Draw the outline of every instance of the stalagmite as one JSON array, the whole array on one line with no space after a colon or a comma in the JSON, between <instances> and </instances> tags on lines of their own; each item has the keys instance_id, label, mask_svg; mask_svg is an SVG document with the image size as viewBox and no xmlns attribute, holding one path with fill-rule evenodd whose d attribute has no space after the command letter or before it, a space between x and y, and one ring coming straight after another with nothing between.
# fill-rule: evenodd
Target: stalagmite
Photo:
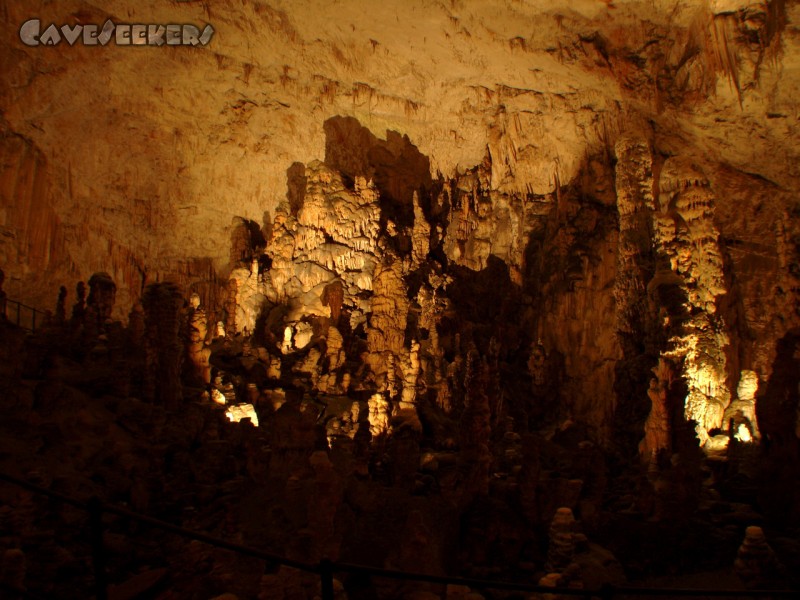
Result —
<instances>
[{"instance_id":1,"label":"stalagmite","mask_svg":"<svg viewBox=\"0 0 800 600\"><path fill-rule=\"evenodd\" d=\"M575 550L575 520L571 509L563 507L557 510L554 516L549 529L549 542L546 566L547 571L561 573L565 571L573 561Z\"/></svg>"},{"instance_id":2,"label":"stalagmite","mask_svg":"<svg viewBox=\"0 0 800 600\"><path fill-rule=\"evenodd\" d=\"M65 286L61 286L59 289L59 293L56 307L55 316L55 323L60 326L66 324L66 304L67 290ZM0 307L1 310L4 307Z\"/></svg>"},{"instance_id":3,"label":"stalagmite","mask_svg":"<svg viewBox=\"0 0 800 600\"><path fill-rule=\"evenodd\" d=\"M748 589L767 589L779 587L783 582L783 568L772 549L768 543L761 527L751 526L746 529L744 540L738 551L734 566L735 572Z\"/></svg>"},{"instance_id":4,"label":"stalagmite","mask_svg":"<svg viewBox=\"0 0 800 600\"><path fill-rule=\"evenodd\" d=\"M645 460L649 460L652 456L662 453L671 453L672 441L672 430L670 420L670 408L668 404L668 391L673 379L672 367L662 358L653 370L656 377L652 379L647 393L651 402L651 409L645 424L645 436L639 445L640 456Z\"/></svg>"},{"instance_id":5,"label":"stalagmite","mask_svg":"<svg viewBox=\"0 0 800 600\"><path fill-rule=\"evenodd\" d=\"M685 304L687 309L683 315L669 323L670 347L665 354L674 360L682 360L683 369L689 388L685 401L685 417L694 421L701 446L709 440L709 431L722 425L724 412L730 402L730 393L726 384L729 337L725 319L717 313L718 303L726 291L719 241L719 233L714 222L716 199L705 176L696 165L683 158L670 158L663 166L660 178L659 216L656 220L655 235L658 255L663 259L668 259L672 272L677 275L686 298Z\"/></svg>"},{"instance_id":6,"label":"stalagmite","mask_svg":"<svg viewBox=\"0 0 800 600\"><path fill-rule=\"evenodd\" d=\"M183 296L179 288L174 284L165 282L150 285L146 288L142 301L145 313L146 335L146 351L147 359L144 386L146 397L151 401L159 403L169 410L178 410L182 397L180 374L184 351L184 343L180 336L182 315Z\"/></svg>"},{"instance_id":7,"label":"stalagmite","mask_svg":"<svg viewBox=\"0 0 800 600\"><path fill-rule=\"evenodd\" d=\"M187 318L188 322L187 326L188 338L187 350L188 358L194 366L195 373L205 384L209 384L211 380L211 367L209 361L211 350L206 346L207 328L207 319L205 310L200 305L200 296L194 293L190 300L190 307Z\"/></svg>"},{"instance_id":8,"label":"stalagmite","mask_svg":"<svg viewBox=\"0 0 800 600\"><path fill-rule=\"evenodd\" d=\"M389 427L389 405L382 394L376 393L371 396L368 402L368 411L369 428L374 440L387 432Z\"/></svg>"}]
</instances>

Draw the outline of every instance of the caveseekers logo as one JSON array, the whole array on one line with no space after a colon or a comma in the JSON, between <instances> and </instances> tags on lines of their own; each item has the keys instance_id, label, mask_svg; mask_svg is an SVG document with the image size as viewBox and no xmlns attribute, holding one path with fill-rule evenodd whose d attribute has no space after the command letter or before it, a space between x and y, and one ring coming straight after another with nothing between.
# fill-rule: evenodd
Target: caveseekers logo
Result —
<instances>
[{"instance_id":1,"label":"caveseekers logo","mask_svg":"<svg viewBox=\"0 0 800 600\"><path fill-rule=\"evenodd\" d=\"M179 46L207 46L216 30L208 24L201 30L195 25L165 24L115 24L109 18L102 27L92 24L62 25L61 27L51 24L42 31L42 25L40 19L31 19L22 24L19 32L20 40L28 46L57 46L63 41L72 46L79 41L86 46L106 45L113 39L116 45L123 46Z\"/></svg>"}]
</instances>

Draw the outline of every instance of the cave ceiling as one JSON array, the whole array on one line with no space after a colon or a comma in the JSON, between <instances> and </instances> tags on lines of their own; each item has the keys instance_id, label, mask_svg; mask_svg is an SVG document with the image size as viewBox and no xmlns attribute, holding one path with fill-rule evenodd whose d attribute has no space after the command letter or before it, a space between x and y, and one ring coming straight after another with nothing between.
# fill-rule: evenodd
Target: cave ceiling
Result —
<instances>
[{"instance_id":1,"label":"cave ceiling","mask_svg":"<svg viewBox=\"0 0 800 600\"><path fill-rule=\"evenodd\" d=\"M789 209L797 199L800 42L800 4L791 1L711 0L577 0L563 3L549 0L347 1L277 0L170 1L140 0L29 2L10 0L0 8L2 35L0 96L2 140L0 261L6 266L8 294L39 306L52 305L54 290L101 269L112 274L120 286L121 308L137 297L143 274L151 281L198 267L225 272L234 217L269 223L287 194L287 174L294 164L326 159L337 146L341 159L361 142L346 137L359 127L336 127L351 117L377 139L386 140L384 152L401 152L407 141L426 160L431 179L456 177L479 164L489 164L491 190L544 196L582 176L592 177L589 158L612 155L617 138L634 130L650 142L658 162L678 154L699 163L718 192L721 214L738 212L732 197L758 195ZM214 26L214 36L205 47L68 46L28 47L19 40L20 25L33 17L44 23L189 23Z\"/></svg>"}]
</instances>

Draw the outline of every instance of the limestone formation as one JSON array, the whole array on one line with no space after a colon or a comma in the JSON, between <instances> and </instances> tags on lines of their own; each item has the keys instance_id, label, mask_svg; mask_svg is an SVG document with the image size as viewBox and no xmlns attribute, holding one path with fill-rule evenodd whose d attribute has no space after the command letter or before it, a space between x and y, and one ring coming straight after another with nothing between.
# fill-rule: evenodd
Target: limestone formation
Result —
<instances>
[{"instance_id":1,"label":"limestone formation","mask_svg":"<svg viewBox=\"0 0 800 600\"><path fill-rule=\"evenodd\" d=\"M489 473L492 460L490 440L491 436L491 415L487 393L487 387L489 379L489 367L478 355L474 348L467 355L465 386L468 391L466 406L461 418L460 429L460 459L464 482L464 495L469 498L475 495L483 496L489 493Z\"/></svg>"},{"instance_id":2,"label":"limestone formation","mask_svg":"<svg viewBox=\"0 0 800 600\"><path fill-rule=\"evenodd\" d=\"M371 396L368 402L368 408L369 430L374 440L387 432L389 427L389 404L382 394L376 393Z\"/></svg>"},{"instance_id":3,"label":"limestone formation","mask_svg":"<svg viewBox=\"0 0 800 600\"><path fill-rule=\"evenodd\" d=\"M166 282L149 285L145 290L142 300L142 304L145 312L146 340L146 367L144 385L145 395L151 401L159 403L169 410L177 410L182 399L180 375L184 352L184 341L181 339L183 296L179 288L174 284Z\"/></svg>"},{"instance_id":4,"label":"limestone formation","mask_svg":"<svg viewBox=\"0 0 800 600\"><path fill-rule=\"evenodd\" d=\"M341 281L337 280L323 287L322 303L330 308L331 318L334 324L337 324L339 320L344 299L344 288Z\"/></svg>"},{"instance_id":5,"label":"limestone formation","mask_svg":"<svg viewBox=\"0 0 800 600\"><path fill-rule=\"evenodd\" d=\"M670 347L666 355L683 362L683 374L687 380L689 391L685 401L685 418L695 421L701 445L709 439L708 431L722 426L724 412L730 402L730 393L727 384L727 356L729 337L725 319L717 310L726 290L722 257L719 245L719 233L714 222L716 199L707 178L697 166L687 159L671 157L663 166L660 178L659 212L656 219L655 234L659 256L669 261L671 272L679 277L684 296L684 314L670 321L667 327L670 338Z\"/></svg>"},{"instance_id":6,"label":"limestone formation","mask_svg":"<svg viewBox=\"0 0 800 600\"><path fill-rule=\"evenodd\" d=\"M589 570L572 511L588 535L618 552L628 572L644 578L729 568L742 523L763 523L791 578L800 568L793 536L800 516L798 433L800 429L800 155L797 140L800 5L782 0L525 1L163 2L116 0L107 15L96 3L51 0L38 15L22 0L6 0L0 21L8 43L0 47L0 267L0 306L49 308L58 290L55 324L35 332L0 318L0 459L10 473L44 472L43 486L84 499L93 496L167 518L178 525L313 563L324 557L360 564L552 585L553 596L611 565L598 551ZM261 564L152 530L140 541L136 525L106 520L110 573L119 584L159 565L174 597L235 596L311 600L321 594L314 574ZM34 597L67 597L92 586L84 515L6 488L0 489L0 550L23 547ZM124 20L131 23L191 23L206 23L217 32L208 45L125 51ZM444 587L348 574L344 582L353 598L433 598ZM768 585L774 561L761 534L750 531L736 565L747 585ZM88 34L110 18L119 29L104 51ZM77 286L70 320L65 289L94 272ZM451 600L477 594L450 588Z\"/></svg>"},{"instance_id":7,"label":"limestone formation","mask_svg":"<svg viewBox=\"0 0 800 600\"><path fill-rule=\"evenodd\" d=\"M666 360L662 358L653 370L656 377L652 379L647 393L651 403L651 409L645 424L645 438L640 442L639 449L640 456L645 460L649 460L654 456L664 453L671 454L672 442L671 412L668 403L668 394L673 376L672 368Z\"/></svg>"},{"instance_id":8,"label":"limestone formation","mask_svg":"<svg viewBox=\"0 0 800 600\"><path fill-rule=\"evenodd\" d=\"M617 250L617 273L614 284L614 295L616 306L617 332L623 354L622 363L635 362L645 349L654 328L652 309L648 302L647 288L655 271L652 237L652 217L656 208L654 196L653 159L648 141L639 134L631 134L620 138L614 147L617 160L615 171L616 203L619 222L619 234ZM645 456L649 455L650 450L643 450ZM654 439L647 444L656 443Z\"/></svg>"},{"instance_id":9,"label":"limestone formation","mask_svg":"<svg viewBox=\"0 0 800 600\"><path fill-rule=\"evenodd\" d=\"M418 193L415 191L413 195L414 223L412 235L412 263L414 267L419 267L427 260L430 249L431 228L420 205Z\"/></svg>"},{"instance_id":10,"label":"limestone formation","mask_svg":"<svg viewBox=\"0 0 800 600\"><path fill-rule=\"evenodd\" d=\"M328 361L327 370L332 373L339 369L344 364L345 358L345 354L343 350L344 341L342 335L336 327L332 326L327 329L326 346L326 357Z\"/></svg>"},{"instance_id":11,"label":"limestone formation","mask_svg":"<svg viewBox=\"0 0 800 600\"><path fill-rule=\"evenodd\" d=\"M110 275L101 272L93 274L89 281L89 295L86 301L87 311L91 310L94 314L94 318L101 324L111 318L116 294L116 285Z\"/></svg>"},{"instance_id":12,"label":"limestone formation","mask_svg":"<svg viewBox=\"0 0 800 600\"><path fill-rule=\"evenodd\" d=\"M415 339L411 344L409 351L405 352L402 362L402 371L403 375L402 382L402 391L399 406L401 409L406 408L413 408L417 393L417 382L420 371L420 358L419 358L420 344Z\"/></svg>"},{"instance_id":13,"label":"limestone formation","mask_svg":"<svg viewBox=\"0 0 800 600\"><path fill-rule=\"evenodd\" d=\"M723 425L726 430L739 441L750 442L759 438L760 434L757 421L755 396L759 386L759 380L756 372L746 369L741 371L737 388L737 396L726 409L723 420Z\"/></svg>"},{"instance_id":14,"label":"limestone formation","mask_svg":"<svg viewBox=\"0 0 800 600\"><path fill-rule=\"evenodd\" d=\"M207 332L207 318L205 310L201 308L199 295L193 293L190 303L190 307L187 316L188 321L187 326L188 338L187 355L194 368L194 374L204 383L208 385L211 381L211 367L209 361L211 350L206 344Z\"/></svg>"},{"instance_id":15,"label":"limestone formation","mask_svg":"<svg viewBox=\"0 0 800 600\"><path fill-rule=\"evenodd\" d=\"M734 566L737 575L748 589L767 589L780 587L783 582L783 568L772 549L768 543L761 527L751 526L746 529L744 540L738 551Z\"/></svg>"},{"instance_id":16,"label":"limestone formation","mask_svg":"<svg viewBox=\"0 0 800 600\"><path fill-rule=\"evenodd\" d=\"M575 520L571 509L563 507L557 510L550 525L549 534L549 543L545 570L552 573L563 573L573 561L575 550Z\"/></svg>"},{"instance_id":17,"label":"limestone formation","mask_svg":"<svg viewBox=\"0 0 800 600\"><path fill-rule=\"evenodd\" d=\"M229 406L225 414L228 419L232 422L240 422L246 419L249 419L253 426L259 426L258 416L253 405L249 403L243 403Z\"/></svg>"},{"instance_id":18,"label":"limestone formation","mask_svg":"<svg viewBox=\"0 0 800 600\"><path fill-rule=\"evenodd\" d=\"M73 327L77 327L83 325L84 319L84 315L86 308L86 288L84 282L80 281L76 286L76 301L71 312L71 323Z\"/></svg>"},{"instance_id":19,"label":"limestone formation","mask_svg":"<svg viewBox=\"0 0 800 600\"><path fill-rule=\"evenodd\" d=\"M406 322L409 304L406 295L402 292L405 288L402 278L402 263L398 257L390 254L384 257L384 261L376 267L373 283L373 294L371 302L371 314L367 331L367 341L370 353L369 364L375 374L384 372L386 363L385 355L391 353L395 358L399 356L404 346Z\"/></svg>"}]
</instances>

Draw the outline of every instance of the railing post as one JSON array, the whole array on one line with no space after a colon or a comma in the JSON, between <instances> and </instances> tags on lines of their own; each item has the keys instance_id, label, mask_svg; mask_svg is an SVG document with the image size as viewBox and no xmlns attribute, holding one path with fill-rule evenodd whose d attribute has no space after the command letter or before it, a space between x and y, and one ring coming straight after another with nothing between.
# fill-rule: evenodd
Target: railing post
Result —
<instances>
[{"instance_id":1,"label":"railing post","mask_svg":"<svg viewBox=\"0 0 800 600\"><path fill-rule=\"evenodd\" d=\"M327 559L322 559L319 564L319 568L321 580L321 600L334 600L333 574L333 570L331 561Z\"/></svg>"},{"instance_id":2,"label":"railing post","mask_svg":"<svg viewBox=\"0 0 800 600\"><path fill-rule=\"evenodd\" d=\"M107 587L107 577L105 555L103 540L103 525L102 521L103 513L103 505L99 498L93 496L87 503L89 514L92 557L95 581L95 596L96 600L107 600L108 596Z\"/></svg>"}]
</instances>

